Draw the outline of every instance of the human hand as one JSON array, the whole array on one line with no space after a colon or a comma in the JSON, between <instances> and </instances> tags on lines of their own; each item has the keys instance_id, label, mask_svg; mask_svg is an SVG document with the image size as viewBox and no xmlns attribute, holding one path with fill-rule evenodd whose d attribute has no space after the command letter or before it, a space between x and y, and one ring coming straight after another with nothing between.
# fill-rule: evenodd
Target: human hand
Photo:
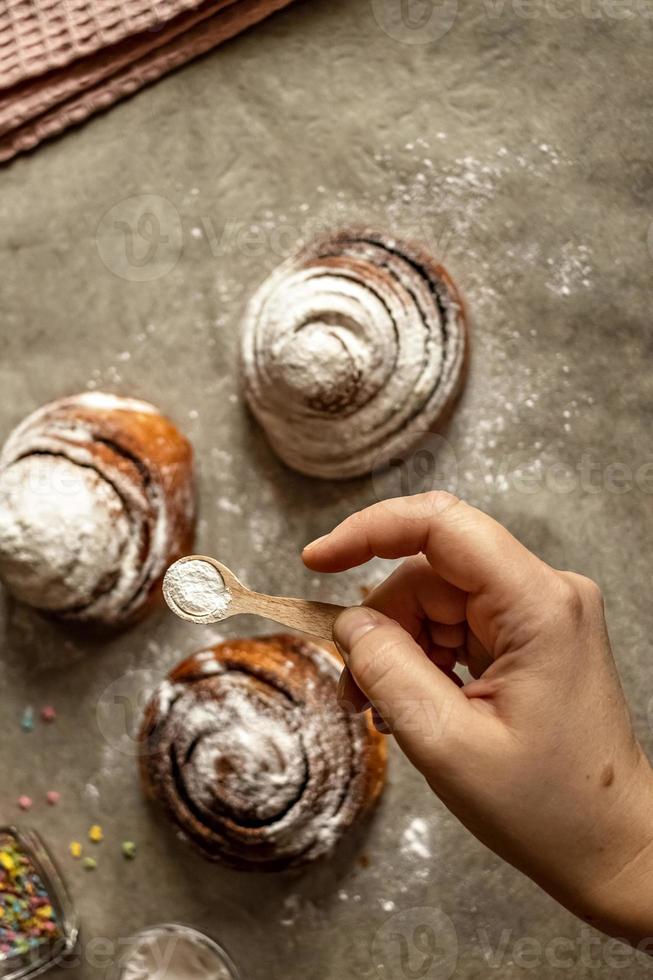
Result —
<instances>
[{"instance_id":1,"label":"human hand","mask_svg":"<svg viewBox=\"0 0 653 980\"><path fill-rule=\"evenodd\" d=\"M304 550L303 560L313 571L338 572L364 563L374 556L389 558L410 557L358 607L344 612L337 621L334 636L348 666L341 682L341 700L353 700L358 710L371 703L412 763L423 773L435 793L477 838L525 873L585 921L635 943L653 935L653 773L635 735L612 655L599 589L592 581L573 573L557 571L532 554L495 520L447 493L436 492L381 502L353 515ZM474 678L462 687L454 673L455 664L466 664Z\"/></svg>"}]
</instances>

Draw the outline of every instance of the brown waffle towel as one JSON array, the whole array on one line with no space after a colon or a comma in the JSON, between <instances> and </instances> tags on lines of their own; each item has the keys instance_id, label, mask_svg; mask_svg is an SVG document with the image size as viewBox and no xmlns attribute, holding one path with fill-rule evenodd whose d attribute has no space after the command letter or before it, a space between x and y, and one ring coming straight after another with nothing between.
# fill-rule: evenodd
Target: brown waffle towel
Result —
<instances>
[{"instance_id":1,"label":"brown waffle towel","mask_svg":"<svg viewBox=\"0 0 653 980\"><path fill-rule=\"evenodd\" d=\"M0 0L0 161L4 161L127 96L171 70L205 52L291 2L287 0Z\"/></svg>"}]
</instances>

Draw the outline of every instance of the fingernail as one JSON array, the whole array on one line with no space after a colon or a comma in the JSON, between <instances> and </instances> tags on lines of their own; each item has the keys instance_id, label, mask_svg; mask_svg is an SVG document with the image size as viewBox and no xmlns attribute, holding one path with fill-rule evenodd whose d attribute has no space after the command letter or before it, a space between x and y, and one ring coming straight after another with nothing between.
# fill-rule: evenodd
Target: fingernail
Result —
<instances>
[{"instance_id":1,"label":"fingernail","mask_svg":"<svg viewBox=\"0 0 653 980\"><path fill-rule=\"evenodd\" d=\"M307 550L311 549L324 540L328 537L328 534L325 534L310 542L303 548L304 553Z\"/></svg>"},{"instance_id":2,"label":"fingernail","mask_svg":"<svg viewBox=\"0 0 653 980\"><path fill-rule=\"evenodd\" d=\"M358 712L352 697L351 685L353 684L349 671L345 668L342 672L339 680L337 692L337 700L341 708L352 714L357 714Z\"/></svg>"},{"instance_id":3,"label":"fingernail","mask_svg":"<svg viewBox=\"0 0 653 980\"><path fill-rule=\"evenodd\" d=\"M372 718L373 724L377 732L382 735L390 735L390 729L386 722L376 709L372 707Z\"/></svg>"},{"instance_id":4,"label":"fingernail","mask_svg":"<svg viewBox=\"0 0 653 980\"><path fill-rule=\"evenodd\" d=\"M349 652L354 644L363 637L366 633L380 625L380 621L374 611L364 607L356 607L347 610L337 618L334 628L334 639L336 646L346 663L348 662Z\"/></svg>"},{"instance_id":5,"label":"fingernail","mask_svg":"<svg viewBox=\"0 0 653 980\"><path fill-rule=\"evenodd\" d=\"M344 698L348 685L347 671L345 668L341 673L338 683L337 692L337 700L341 702Z\"/></svg>"}]
</instances>

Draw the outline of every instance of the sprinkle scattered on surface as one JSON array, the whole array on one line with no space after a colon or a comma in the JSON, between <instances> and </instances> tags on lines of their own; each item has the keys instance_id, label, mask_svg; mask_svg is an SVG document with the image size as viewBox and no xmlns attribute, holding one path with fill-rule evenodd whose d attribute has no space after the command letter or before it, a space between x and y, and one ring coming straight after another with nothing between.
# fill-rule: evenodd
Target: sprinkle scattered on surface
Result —
<instances>
[{"instance_id":1,"label":"sprinkle scattered on surface","mask_svg":"<svg viewBox=\"0 0 653 980\"><path fill-rule=\"evenodd\" d=\"M23 811L27 811L32 808L33 802L29 796L23 795L18 798L18 805Z\"/></svg>"},{"instance_id":2,"label":"sprinkle scattered on surface","mask_svg":"<svg viewBox=\"0 0 653 980\"><path fill-rule=\"evenodd\" d=\"M31 732L34 728L34 713L32 707L30 706L25 708L21 718L21 727L24 732Z\"/></svg>"},{"instance_id":3,"label":"sprinkle scattered on surface","mask_svg":"<svg viewBox=\"0 0 653 980\"><path fill-rule=\"evenodd\" d=\"M53 806L57 805L60 800L60 792L52 790L47 792L46 797L47 801L49 805Z\"/></svg>"},{"instance_id":4,"label":"sprinkle scattered on surface","mask_svg":"<svg viewBox=\"0 0 653 980\"><path fill-rule=\"evenodd\" d=\"M44 706L41 710L41 717L43 721L47 723L51 723L55 721L56 717L56 712L53 706Z\"/></svg>"},{"instance_id":5,"label":"sprinkle scattered on surface","mask_svg":"<svg viewBox=\"0 0 653 980\"><path fill-rule=\"evenodd\" d=\"M103 841L104 837L103 832L101 826L97 825L93 825L89 830L88 835L91 842L95 843L99 843Z\"/></svg>"},{"instance_id":6,"label":"sprinkle scattered on surface","mask_svg":"<svg viewBox=\"0 0 653 980\"><path fill-rule=\"evenodd\" d=\"M0 962L18 957L33 956L36 949L60 938L62 934L56 913L52 905L45 885L28 855L13 834L3 832L0 836Z\"/></svg>"},{"instance_id":7,"label":"sprinkle scattered on surface","mask_svg":"<svg viewBox=\"0 0 653 980\"><path fill-rule=\"evenodd\" d=\"M69 846L69 850L72 857L76 859L80 857L82 853L82 846L80 842L76 841L72 841Z\"/></svg>"},{"instance_id":8,"label":"sprinkle scattered on surface","mask_svg":"<svg viewBox=\"0 0 653 980\"><path fill-rule=\"evenodd\" d=\"M89 871L97 869L97 862L94 858L90 857L85 857L82 862L84 869Z\"/></svg>"},{"instance_id":9,"label":"sprinkle scattered on surface","mask_svg":"<svg viewBox=\"0 0 653 980\"><path fill-rule=\"evenodd\" d=\"M130 860L134 859L136 852L136 844L131 841L124 841L121 847L123 855L126 859Z\"/></svg>"}]
</instances>

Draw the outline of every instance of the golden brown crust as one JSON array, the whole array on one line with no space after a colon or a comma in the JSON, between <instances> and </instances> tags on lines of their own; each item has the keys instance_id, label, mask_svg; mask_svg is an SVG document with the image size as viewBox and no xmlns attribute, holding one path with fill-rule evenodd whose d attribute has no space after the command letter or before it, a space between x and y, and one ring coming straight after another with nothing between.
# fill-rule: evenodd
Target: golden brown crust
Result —
<instances>
[{"instance_id":1,"label":"golden brown crust","mask_svg":"<svg viewBox=\"0 0 653 980\"><path fill-rule=\"evenodd\" d=\"M90 451L107 466L116 466L129 479L135 482L148 482L155 478L162 490L165 502L167 526L167 548L160 569L137 608L132 611L129 619L141 619L154 607L162 604L161 584L167 568L178 559L192 551L195 533L196 515L195 483L192 446L170 419L158 412L138 411L130 400L130 407L81 409L73 405L69 407L63 402L64 411L71 411L80 419L84 419L95 436Z\"/></svg>"},{"instance_id":2,"label":"golden brown crust","mask_svg":"<svg viewBox=\"0 0 653 980\"><path fill-rule=\"evenodd\" d=\"M370 813L383 790L386 764L386 744L367 717L350 715L335 702L339 667L334 655L311 641L290 634L260 638L231 640L193 655L174 668L148 704L142 728L141 776L145 792L207 857L237 869L274 871L300 866L328 854L350 827Z\"/></svg>"}]
</instances>

